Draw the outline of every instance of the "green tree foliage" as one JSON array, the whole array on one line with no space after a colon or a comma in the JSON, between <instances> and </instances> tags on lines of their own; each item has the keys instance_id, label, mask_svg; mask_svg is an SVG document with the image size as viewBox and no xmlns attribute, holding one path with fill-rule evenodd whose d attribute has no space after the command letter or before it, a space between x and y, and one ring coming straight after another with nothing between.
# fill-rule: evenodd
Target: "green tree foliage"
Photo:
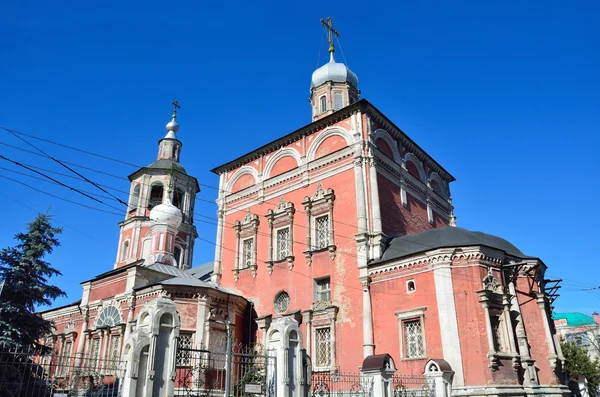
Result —
<instances>
[{"instance_id":1,"label":"green tree foliage","mask_svg":"<svg viewBox=\"0 0 600 397\"><path fill-rule=\"evenodd\" d=\"M597 360L592 361L589 356L585 348L571 342L561 343L562 350L565 360L565 365L564 370L568 376L583 375L586 377L590 394L594 396L598 396L598 388L600 384L600 365Z\"/></svg>"},{"instance_id":2,"label":"green tree foliage","mask_svg":"<svg viewBox=\"0 0 600 397\"><path fill-rule=\"evenodd\" d=\"M37 218L28 225L27 233L18 233L14 238L19 242L16 246L3 249L0 253L0 278L3 283L0 298L0 344L19 347L29 346L37 341L45 334L51 332L52 324L35 313L36 306L50 305L55 298L66 295L60 288L48 284L49 277L61 274L47 262L42 259L52 252L54 248L60 245L56 236L62 232L62 228L56 228L51 225L51 217L47 214L39 214Z\"/></svg>"}]
</instances>

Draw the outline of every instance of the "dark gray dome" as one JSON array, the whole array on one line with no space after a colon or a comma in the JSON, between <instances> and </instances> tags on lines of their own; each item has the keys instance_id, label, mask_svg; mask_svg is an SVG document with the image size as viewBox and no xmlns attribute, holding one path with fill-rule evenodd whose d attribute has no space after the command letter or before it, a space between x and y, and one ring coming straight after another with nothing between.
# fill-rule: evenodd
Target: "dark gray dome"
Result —
<instances>
[{"instance_id":1,"label":"dark gray dome","mask_svg":"<svg viewBox=\"0 0 600 397\"><path fill-rule=\"evenodd\" d=\"M522 253L519 249L505 239L492 235L480 232L470 231L466 229L457 227L442 227L422 232L391 238L388 242L388 246L381 257L380 262L409 256L426 251L441 248L456 247L479 246L485 246L504 251L508 255L521 258L531 258Z\"/></svg>"},{"instance_id":2,"label":"dark gray dome","mask_svg":"<svg viewBox=\"0 0 600 397\"><path fill-rule=\"evenodd\" d=\"M184 167L179 163L171 159L162 159L156 161L147 167L149 168L165 170L174 170L187 175L187 173Z\"/></svg>"}]
</instances>

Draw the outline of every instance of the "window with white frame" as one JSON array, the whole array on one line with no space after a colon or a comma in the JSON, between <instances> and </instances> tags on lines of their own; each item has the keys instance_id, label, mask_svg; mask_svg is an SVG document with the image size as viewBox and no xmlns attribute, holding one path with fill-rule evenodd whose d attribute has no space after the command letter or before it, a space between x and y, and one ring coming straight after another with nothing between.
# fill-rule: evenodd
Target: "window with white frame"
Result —
<instances>
[{"instance_id":1,"label":"window with white frame","mask_svg":"<svg viewBox=\"0 0 600 397\"><path fill-rule=\"evenodd\" d=\"M99 362L100 354L100 339L98 336L97 338L93 338L92 341L90 349L90 368L97 368Z\"/></svg>"},{"instance_id":2,"label":"window with white frame","mask_svg":"<svg viewBox=\"0 0 600 397\"><path fill-rule=\"evenodd\" d=\"M320 368L325 367L331 367L331 330L330 326L325 328L315 328L315 366Z\"/></svg>"},{"instance_id":3,"label":"window with white frame","mask_svg":"<svg viewBox=\"0 0 600 397\"><path fill-rule=\"evenodd\" d=\"M253 265L254 261L254 237L253 237L242 240L242 259L241 268L248 268Z\"/></svg>"},{"instance_id":4,"label":"window with white frame","mask_svg":"<svg viewBox=\"0 0 600 397\"><path fill-rule=\"evenodd\" d=\"M269 226L269 238L268 257L266 262L268 273L272 274L274 262L283 261L287 261L289 270L293 269L294 262L293 245L293 226L295 210L294 204L286 202L283 197L280 197L279 203L276 208L268 210L266 216Z\"/></svg>"},{"instance_id":5,"label":"window with white frame","mask_svg":"<svg viewBox=\"0 0 600 397\"><path fill-rule=\"evenodd\" d=\"M290 248L290 230L289 226L281 229L277 230L276 237L276 256L277 260L282 260L289 256Z\"/></svg>"},{"instance_id":6,"label":"window with white frame","mask_svg":"<svg viewBox=\"0 0 600 397\"><path fill-rule=\"evenodd\" d=\"M237 244L235 262L233 270L235 280L237 281L241 270L250 269L253 276L256 276L257 263L256 258L256 243L258 227L259 224L258 215L252 214L248 211L246 215L241 221L237 221L234 226L236 233Z\"/></svg>"},{"instance_id":7,"label":"window with white frame","mask_svg":"<svg viewBox=\"0 0 600 397\"><path fill-rule=\"evenodd\" d=\"M408 280L406 283L406 288L407 292L412 292L416 291L416 285L414 280Z\"/></svg>"},{"instance_id":8,"label":"window with white frame","mask_svg":"<svg viewBox=\"0 0 600 397\"><path fill-rule=\"evenodd\" d=\"M331 296L330 277L315 280L316 294L316 302L327 302L331 300Z\"/></svg>"},{"instance_id":9,"label":"window with white frame","mask_svg":"<svg viewBox=\"0 0 600 397\"><path fill-rule=\"evenodd\" d=\"M328 247L329 243L329 232L330 234L329 225L329 215L323 215L315 218L315 249L322 249Z\"/></svg>"},{"instance_id":10,"label":"window with white frame","mask_svg":"<svg viewBox=\"0 0 600 397\"><path fill-rule=\"evenodd\" d=\"M418 318L417 320L404 321L405 353L405 358L419 358L424 357L424 352L423 335L421 322Z\"/></svg>"},{"instance_id":11,"label":"window with white frame","mask_svg":"<svg viewBox=\"0 0 600 397\"><path fill-rule=\"evenodd\" d=\"M121 334L110 334L108 361L106 367L113 370L117 369L121 356Z\"/></svg>"},{"instance_id":12,"label":"window with white frame","mask_svg":"<svg viewBox=\"0 0 600 397\"><path fill-rule=\"evenodd\" d=\"M334 109L337 110L341 109L343 106L343 96L342 92L335 92L334 95Z\"/></svg>"},{"instance_id":13,"label":"window with white frame","mask_svg":"<svg viewBox=\"0 0 600 397\"><path fill-rule=\"evenodd\" d=\"M125 261L128 257L129 253L129 240L127 240L123 242L121 252L121 261Z\"/></svg>"},{"instance_id":14,"label":"window with white frame","mask_svg":"<svg viewBox=\"0 0 600 397\"><path fill-rule=\"evenodd\" d=\"M400 338L401 356L402 359L421 359L426 358L426 341L424 324L426 307L412 308L412 310L397 312L395 314L398 320Z\"/></svg>"},{"instance_id":15,"label":"window with white frame","mask_svg":"<svg viewBox=\"0 0 600 397\"><path fill-rule=\"evenodd\" d=\"M320 112L322 113L326 111L327 109L326 96L324 95L320 97Z\"/></svg>"},{"instance_id":16,"label":"window with white frame","mask_svg":"<svg viewBox=\"0 0 600 397\"><path fill-rule=\"evenodd\" d=\"M336 254L336 247L334 242L333 219L333 203L335 199L335 195L332 188L325 190L319 182L316 193L311 197L307 197L303 202L307 216L308 224L312 226L307 229L307 233L306 240L307 242L305 254L307 264L311 265L313 252L328 249L331 259L334 259Z\"/></svg>"}]
</instances>

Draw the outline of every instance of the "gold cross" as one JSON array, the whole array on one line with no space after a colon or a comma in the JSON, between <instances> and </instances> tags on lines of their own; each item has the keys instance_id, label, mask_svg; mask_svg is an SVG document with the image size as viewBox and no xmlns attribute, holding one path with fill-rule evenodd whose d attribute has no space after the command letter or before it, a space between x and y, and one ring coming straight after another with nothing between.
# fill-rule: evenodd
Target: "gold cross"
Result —
<instances>
[{"instance_id":1,"label":"gold cross","mask_svg":"<svg viewBox=\"0 0 600 397\"><path fill-rule=\"evenodd\" d=\"M322 19L321 20L322 25L328 30L328 41L330 46L329 48L329 52L332 53L335 51L333 39L333 35L334 35L339 38L339 33L338 31L333 29L333 23L331 18L329 17L328 16L326 20Z\"/></svg>"},{"instance_id":2,"label":"gold cross","mask_svg":"<svg viewBox=\"0 0 600 397\"><path fill-rule=\"evenodd\" d=\"M172 118L174 119L176 118L178 109L180 109L181 105L180 107L178 100L175 100L171 102L173 106L173 113Z\"/></svg>"}]
</instances>

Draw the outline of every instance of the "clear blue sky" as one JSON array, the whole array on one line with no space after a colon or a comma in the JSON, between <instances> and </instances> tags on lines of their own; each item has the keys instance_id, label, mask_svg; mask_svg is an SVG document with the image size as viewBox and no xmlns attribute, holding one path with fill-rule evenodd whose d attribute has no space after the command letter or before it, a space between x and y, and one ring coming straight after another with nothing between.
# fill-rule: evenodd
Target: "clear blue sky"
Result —
<instances>
[{"instance_id":1,"label":"clear blue sky","mask_svg":"<svg viewBox=\"0 0 600 397\"><path fill-rule=\"evenodd\" d=\"M20 1L1 5L0 125L140 165L152 163L170 115L170 100L179 99L183 165L203 184L217 186L218 180L209 170L310 122L309 88L311 72L328 57L319 18L332 16L350 68L358 75L362 96L373 103L458 179L451 186L459 226L504 236L527 254L538 256L549 266L548 275L566 279L555 309L590 312L600 309L600 295L576 290L600 284L596 254L599 244L595 198L599 196L600 55L600 6L595 1L483 1L395 1L385 5L372 2L258 2L66 2ZM101 213L60 201L3 178L0 199L4 215L0 235L0 247L13 245L12 236L39 212L49 208L65 229L61 246L50 259L64 275L55 280L70 296L56 301L57 306L81 298L80 282L112 268L116 254L120 216ZM32 142L56 157L124 177L136 169L37 141ZM2 161L0 173L65 198L114 211L65 189L4 170L17 168ZM0 153L19 161L58 171L60 167L49 160L0 145ZM128 181L77 169L95 181L127 192ZM212 245L197 240L194 265L212 260L215 251ZM215 225L197 223L201 238L215 241ZM196 211L214 218L216 205L198 201ZM0 142L22 147L26 145L0 130ZM217 191L204 187L198 198L213 202ZM79 188L95 192L94 187L61 177Z\"/></svg>"}]
</instances>

